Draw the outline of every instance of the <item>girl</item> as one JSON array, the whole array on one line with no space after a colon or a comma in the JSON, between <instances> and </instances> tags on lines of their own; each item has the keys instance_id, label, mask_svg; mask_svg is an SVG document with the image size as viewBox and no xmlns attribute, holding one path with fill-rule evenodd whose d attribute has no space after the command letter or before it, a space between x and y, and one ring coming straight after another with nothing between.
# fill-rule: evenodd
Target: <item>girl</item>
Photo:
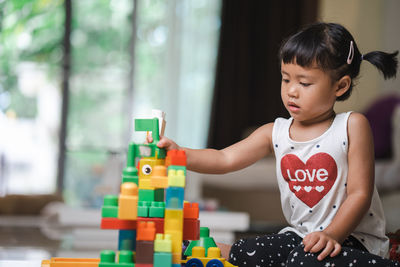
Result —
<instances>
[{"instance_id":1,"label":"girl","mask_svg":"<svg viewBox=\"0 0 400 267\"><path fill-rule=\"evenodd\" d=\"M364 266L375 264L379 266L398 266L397 262L386 259L389 243L385 233L385 222L380 200L374 185L374 159L372 135L368 122L362 114L351 112L336 114L334 110L334 102L346 100L350 96L353 86L353 81L358 75L362 61L368 61L378 68L386 78L395 77L397 68L397 52L390 54L376 51L361 55L351 34L341 25L330 23L315 23L292 36L281 46L280 55L282 79L281 88L281 98L291 117L287 119L280 118L257 129L247 138L222 150L206 149L198 150L183 148L186 152L188 169L204 173L224 173L238 170L250 165L270 153L275 152L278 183L280 188L282 209L289 225L277 234L240 240L231 247L229 258L232 264L240 266ZM178 144L164 137L159 141L158 146L167 149L179 149Z\"/></svg>"}]
</instances>

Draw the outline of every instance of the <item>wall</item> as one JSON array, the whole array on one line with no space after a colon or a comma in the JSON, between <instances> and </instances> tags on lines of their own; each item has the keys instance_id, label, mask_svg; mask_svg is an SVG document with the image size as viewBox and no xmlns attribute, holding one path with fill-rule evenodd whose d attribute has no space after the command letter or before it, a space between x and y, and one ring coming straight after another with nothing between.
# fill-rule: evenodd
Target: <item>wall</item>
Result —
<instances>
[{"instance_id":1,"label":"wall","mask_svg":"<svg viewBox=\"0 0 400 267\"><path fill-rule=\"evenodd\" d=\"M321 0L319 8L319 20L327 22L335 22L343 25L352 33L362 54L375 50L381 50L391 52L400 48L400 37L397 33L400 25L400 16L397 15L400 8L400 1L396 0L384 0L380 1L372 0L337 0L333 1L329 0ZM367 62L363 62L359 78L356 82L357 86L354 88L352 97L343 103L339 103L335 106L337 112L349 110L362 111L377 97L395 90L400 91L400 79L384 81L383 77L372 65Z\"/></svg>"}]
</instances>

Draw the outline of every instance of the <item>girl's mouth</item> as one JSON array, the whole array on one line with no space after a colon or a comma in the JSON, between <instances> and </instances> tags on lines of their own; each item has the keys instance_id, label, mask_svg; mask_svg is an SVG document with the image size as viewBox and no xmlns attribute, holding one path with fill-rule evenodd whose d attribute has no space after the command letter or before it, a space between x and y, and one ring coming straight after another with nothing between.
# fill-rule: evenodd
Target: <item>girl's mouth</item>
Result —
<instances>
[{"instance_id":1,"label":"girl's mouth","mask_svg":"<svg viewBox=\"0 0 400 267\"><path fill-rule=\"evenodd\" d=\"M300 107L293 102L289 102L288 105L289 110L293 112L296 112L300 110Z\"/></svg>"}]
</instances>

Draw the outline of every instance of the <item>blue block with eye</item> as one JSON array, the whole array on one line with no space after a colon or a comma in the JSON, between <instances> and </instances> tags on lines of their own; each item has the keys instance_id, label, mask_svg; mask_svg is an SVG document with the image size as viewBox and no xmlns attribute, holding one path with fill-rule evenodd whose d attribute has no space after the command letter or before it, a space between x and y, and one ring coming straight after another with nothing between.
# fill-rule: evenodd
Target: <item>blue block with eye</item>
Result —
<instances>
[{"instance_id":1,"label":"blue block with eye","mask_svg":"<svg viewBox=\"0 0 400 267\"><path fill-rule=\"evenodd\" d=\"M166 208L169 209L183 209L184 197L184 188L182 187L168 187L166 190Z\"/></svg>"}]
</instances>

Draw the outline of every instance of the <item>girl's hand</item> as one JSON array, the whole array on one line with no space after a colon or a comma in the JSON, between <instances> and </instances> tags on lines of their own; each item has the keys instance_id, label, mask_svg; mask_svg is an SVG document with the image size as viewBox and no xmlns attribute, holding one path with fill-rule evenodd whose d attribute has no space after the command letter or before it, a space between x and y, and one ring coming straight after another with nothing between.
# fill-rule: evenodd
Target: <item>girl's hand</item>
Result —
<instances>
[{"instance_id":1,"label":"girl's hand","mask_svg":"<svg viewBox=\"0 0 400 267\"><path fill-rule=\"evenodd\" d=\"M167 151L175 149L181 149L175 142L170 139L166 138L168 137L161 136L160 139L161 140L157 143L157 147L166 149ZM147 135L146 137L146 141L149 143L153 142L153 139L151 135Z\"/></svg>"},{"instance_id":2,"label":"girl's hand","mask_svg":"<svg viewBox=\"0 0 400 267\"><path fill-rule=\"evenodd\" d=\"M334 257L340 253L341 249L341 245L333 238L327 234L323 232L313 232L304 237L303 242L304 246L304 251L307 252L316 253L320 251L321 251L317 258L320 262L321 261L327 256Z\"/></svg>"}]
</instances>

